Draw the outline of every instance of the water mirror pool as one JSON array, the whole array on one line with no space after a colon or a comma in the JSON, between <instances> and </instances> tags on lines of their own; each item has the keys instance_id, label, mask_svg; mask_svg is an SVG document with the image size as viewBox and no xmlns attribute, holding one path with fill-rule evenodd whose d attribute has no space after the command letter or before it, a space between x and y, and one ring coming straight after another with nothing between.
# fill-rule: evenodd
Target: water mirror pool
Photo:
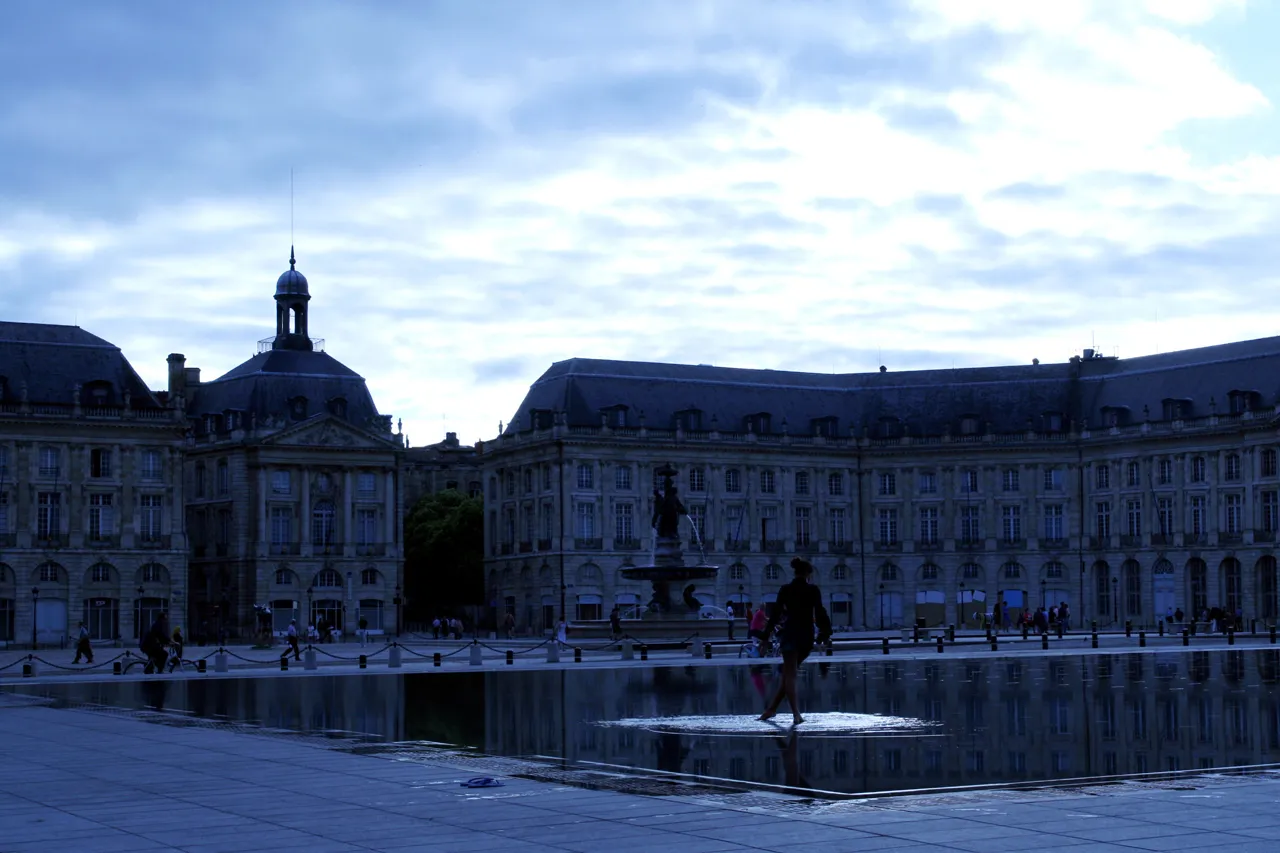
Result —
<instances>
[{"instance_id":1,"label":"water mirror pool","mask_svg":"<svg viewBox=\"0 0 1280 853\"><path fill-rule=\"evenodd\" d=\"M352 732L387 742L435 741L509 757L548 756L579 766L612 766L850 794L975 785L1004 784L1261 765L1280 761L1280 651L1241 651L813 663L803 668L800 687L807 723L792 731L785 708L778 725L755 722L777 675L770 666L709 666L308 676L21 684L6 691L44 696L61 706L94 704L133 709L150 708L307 733Z\"/></svg>"}]
</instances>

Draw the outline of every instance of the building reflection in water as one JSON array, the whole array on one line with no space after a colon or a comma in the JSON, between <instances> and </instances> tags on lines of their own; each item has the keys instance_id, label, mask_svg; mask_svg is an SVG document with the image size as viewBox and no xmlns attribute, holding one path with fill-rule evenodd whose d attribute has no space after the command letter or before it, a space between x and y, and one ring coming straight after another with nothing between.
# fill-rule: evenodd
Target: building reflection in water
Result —
<instances>
[{"instance_id":1,"label":"building reflection in water","mask_svg":"<svg viewBox=\"0 0 1280 853\"><path fill-rule=\"evenodd\" d=\"M683 733L597 725L627 718L759 714L759 668L707 667L486 674L486 750L495 754L561 756L571 763L598 762L769 784L853 793L1242 766L1280 761L1280 652L1265 650L1012 659L1006 658L866 662L801 668L801 700L805 711L861 712L936 721L938 736L910 737L797 732L767 736L701 732Z\"/></svg>"}]
</instances>

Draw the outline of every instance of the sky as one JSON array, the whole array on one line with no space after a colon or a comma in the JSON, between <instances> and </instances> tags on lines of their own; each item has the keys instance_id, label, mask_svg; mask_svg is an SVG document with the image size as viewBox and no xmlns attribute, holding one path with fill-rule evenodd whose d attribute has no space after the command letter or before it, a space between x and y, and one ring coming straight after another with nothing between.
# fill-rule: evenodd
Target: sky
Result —
<instances>
[{"instance_id":1,"label":"sky","mask_svg":"<svg viewBox=\"0 0 1280 853\"><path fill-rule=\"evenodd\" d=\"M1280 97L1280 0L821 0L425 0L179 3L6 0L0 13L0 319L78 325L117 344L154 389L165 387L167 353L180 352L209 380L243 362L274 329L273 287L293 244L311 289L310 332L367 381L380 410L400 420L415 447L455 431L464 443L493 437L550 364L576 356L834 373L1064 361L1087 346L1120 358L1280 334L1280 125L1275 106Z\"/></svg>"}]
</instances>

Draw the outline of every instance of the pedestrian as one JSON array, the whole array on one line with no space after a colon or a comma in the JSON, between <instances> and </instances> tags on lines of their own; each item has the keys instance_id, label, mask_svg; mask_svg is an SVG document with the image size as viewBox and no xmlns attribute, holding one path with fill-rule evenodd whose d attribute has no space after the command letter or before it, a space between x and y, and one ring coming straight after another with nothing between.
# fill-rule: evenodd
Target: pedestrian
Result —
<instances>
[{"instance_id":1,"label":"pedestrian","mask_svg":"<svg viewBox=\"0 0 1280 853\"><path fill-rule=\"evenodd\" d=\"M358 622L359 633L360 637L360 645L363 646L366 644L368 623L367 618L361 616Z\"/></svg>"},{"instance_id":2,"label":"pedestrian","mask_svg":"<svg viewBox=\"0 0 1280 853\"><path fill-rule=\"evenodd\" d=\"M556 636L557 647L561 650L567 650L567 625L563 618L557 623Z\"/></svg>"},{"instance_id":3,"label":"pedestrian","mask_svg":"<svg viewBox=\"0 0 1280 853\"><path fill-rule=\"evenodd\" d=\"M297 662L301 660L300 653L298 631L295 618L291 620L286 633L287 646L285 652L282 656L282 660L288 658L290 651L292 651Z\"/></svg>"},{"instance_id":4,"label":"pedestrian","mask_svg":"<svg viewBox=\"0 0 1280 853\"><path fill-rule=\"evenodd\" d=\"M440 639L441 625L441 621L439 617L437 617L432 621L433 639L438 640Z\"/></svg>"},{"instance_id":5,"label":"pedestrian","mask_svg":"<svg viewBox=\"0 0 1280 853\"><path fill-rule=\"evenodd\" d=\"M506 637L509 640L513 638L515 623L514 615L508 611L504 618L504 626Z\"/></svg>"},{"instance_id":6,"label":"pedestrian","mask_svg":"<svg viewBox=\"0 0 1280 853\"><path fill-rule=\"evenodd\" d=\"M612 638L615 641L619 639L622 633L620 613L619 609L615 604L609 616Z\"/></svg>"},{"instance_id":7,"label":"pedestrian","mask_svg":"<svg viewBox=\"0 0 1280 853\"><path fill-rule=\"evenodd\" d=\"M768 618L762 605L757 609L752 617L749 627L748 634L749 638L754 638L759 639L763 644L764 638L764 630L768 623Z\"/></svg>"},{"instance_id":8,"label":"pedestrian","mask_svg":"<svg viewBox=\"0 0 1280 853\"><path fill-rule=\"evenodd\" d=\"M1070 630L1070 612L1068 604L1065 601L1060 603L1059 610L1059 621L1064 633Z\"/></svg>"},{"instance_id":9,"label":"pedestrian","mask_svg":"<svg viewBox=\"0 0 1280 853\"><path fill-rule=\"evenodd\" d=\"M176 627L173 631L169 644L170 658L170 672L180 667L182 663L185 646L185 639L180 627Z\"/></svg>"},{"instance_id":10,"label":"pedestrian","mask_svg":"<svg viewBox=\"0 0 1280 853\"><path fill-rule=\"evenodd\" d=\"M93 664L93 652L88 631L85 624L82 620L79 624L78 638L76 645L76 654L72 664L78 664L83 655L86 659L86 664Z\"/></svg>"},{"instance_id":11,"label":"pedestrian","mask_svg":"<svg viewBox=\"0 0 1280 853\"><path fill-rule=\"evenodd\" d=\"M796 557L790 562L794 573L793 581L780 588L775 604L774 613L764 631L767 639L778 622L785 616L786 622L781 631L782 681L773 699L759 719L764 722L775 716L784 698L788 701L793 713L793 726L804 722L798 706L796 680L798 667L810 654L815 643L825 642L831 636L831 624L818 587L810 582L814 567L806 560ZM818 629L816 639L814 631L815 623Z\"/></svg>"},{"instance_id":12,"label":"pedestrian","mask_svg":"<svg viewBox=\"0 0 1280 853\"><path fill-rule=\"evenodd\" d=\"M140 642L140 649L149 660L144 669L144 674L158 673L163 674L165 670L165 665L168 655L167 647L169 639L167 613L162 611L156 618L152 625L143 635Z\"/></svg>"}]
</instances>

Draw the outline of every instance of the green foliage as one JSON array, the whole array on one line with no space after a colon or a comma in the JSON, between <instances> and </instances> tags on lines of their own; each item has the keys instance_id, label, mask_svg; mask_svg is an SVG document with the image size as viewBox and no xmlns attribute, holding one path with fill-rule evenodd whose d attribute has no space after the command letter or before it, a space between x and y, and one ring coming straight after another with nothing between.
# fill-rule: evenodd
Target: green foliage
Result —
<instances>
[{"instance_id":1,"label":"green foliage","mask_svg":"<svg viewBox=\"0 0 1280 853\"><path fill-rule=\"evenodd\" d=\"M471 498L456 490L448 490L422 497L411 509L405 523L406 560L405 569L405 592L408 602L406 613L411 620L427 620L442 612L451 612L462 606L483 604L483 504L479 498Z\"/></svg>"}]
</instances>

